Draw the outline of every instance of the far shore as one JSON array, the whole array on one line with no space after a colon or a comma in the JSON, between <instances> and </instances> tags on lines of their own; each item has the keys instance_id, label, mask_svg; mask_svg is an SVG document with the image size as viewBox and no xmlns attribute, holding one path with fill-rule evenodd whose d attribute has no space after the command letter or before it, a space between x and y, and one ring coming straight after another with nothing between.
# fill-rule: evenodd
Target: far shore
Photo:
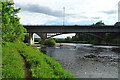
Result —
<instances>
[{"instance_id":1,"label":"far shore","mask_svg":"<svg viewBox=\"0 0 120 80\"><path fill-rule=\"evenodd\" d=\"M72 49L76 48L76 46L68 45L61 43L56 43L56 47L67 48L71 48Z\"/></svg>"},{"instance_id":2,"label":"far shore","mask_svg":"<svg viewBox=\"0 0 120 80\"><path fill-rule=\"evenodd\" d=\"M72 49L76 48L76 46L68 45L61 43L56 43L55 47L68 48ZM32 47L46 47L46 45L38 44L32 44Z\"/></svg>"},{"instance_id":3,"label":"far shore","mask_svg":"<svg viewBox=\"0 0 120 80\"><path fill-rule=\"evenodd\" d=\"M56 43L55 47L66 48L75 49L76 47L76 46L64 44L65 43ZM48 47L46 45L38 44L32 44L32 47ZM117 45L113 44L97 44L99 45L112 46L120 46L120 44ZM78 44L80 44L79 42Z\"/></svg>"},{"instance_id":4,"label":"far shore","mask_svg":"<svg viewBox=\"0 0 120 80\"><path fill-rule=\"evenodd\" d=\"M93 45L99 45L112 46L120 46L120 43L111 43L101 42L103 43L95 44ZM91 44L93 43L81 42L68 42L70 41L66 42L62 41L64 42L56 42L59 43L70 43L83 44Z\"/></svg>"}]
</instances>

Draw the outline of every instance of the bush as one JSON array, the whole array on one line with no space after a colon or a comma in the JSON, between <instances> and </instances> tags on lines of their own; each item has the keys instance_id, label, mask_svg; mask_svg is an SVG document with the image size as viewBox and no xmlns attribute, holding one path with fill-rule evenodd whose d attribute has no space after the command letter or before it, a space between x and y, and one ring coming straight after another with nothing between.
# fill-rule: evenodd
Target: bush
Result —
<instances>
[{"instance_id":1,"label":"bush","mask_svg":"<svg viewBox=\"0 0 120 80\"><path fill-rule=\"evenodd\" d=\"M44 42L44 44L51 47L56 45L56 43L54 39L52 38L48 38L50 39L46 39Z\"/></svg>"}]
</instances>

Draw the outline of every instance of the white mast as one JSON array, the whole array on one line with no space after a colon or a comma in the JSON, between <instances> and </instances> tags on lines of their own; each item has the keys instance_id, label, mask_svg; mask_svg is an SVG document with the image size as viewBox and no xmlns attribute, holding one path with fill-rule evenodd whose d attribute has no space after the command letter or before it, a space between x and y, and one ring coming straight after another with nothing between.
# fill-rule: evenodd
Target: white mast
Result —
<instances>
[{"instance_id":1,"label":"white mast","mask_svg":"<svg viewBox=\"0 0 120 80\"><path fill-rule=\"evenodd\" d=\"M63 25L65 25L65 7L63 7Z\"/></svg>"},{"instance_id":2,"label":"white mast","mask_svg":"<svg viewBox=\"0 0 120 80\"><path fill-rule=\"evenodd\" d=\"M118 22L120 22L120 0L118 3Z\"/></svg>"}]
</instances>

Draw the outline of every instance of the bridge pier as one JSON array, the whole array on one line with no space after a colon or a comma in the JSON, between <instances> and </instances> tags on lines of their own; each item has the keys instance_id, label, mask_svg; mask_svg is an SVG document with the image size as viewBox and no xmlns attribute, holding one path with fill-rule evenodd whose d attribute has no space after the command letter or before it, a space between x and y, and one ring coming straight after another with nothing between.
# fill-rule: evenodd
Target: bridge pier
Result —
<instances>
[{"instance_id":1,"label":"bridge pier","mask_svg":"<svg viewBox=\"0 0 120 80\"><path fill-rule=\"evenodd\" d=\"M34 33L29 33L29 42L30 44L34 44Z\"/></svg>"},{"instance_id":2,"label":"bridge pier","mask_svg":"<svg viewBox=\"0 0 120 80\"><path fill-rule=\"evenodd\" d=\"M41 37L42 41L43 40L47 39L47 33L36 33L37 35Z\"/></svg>"}]
</instances>

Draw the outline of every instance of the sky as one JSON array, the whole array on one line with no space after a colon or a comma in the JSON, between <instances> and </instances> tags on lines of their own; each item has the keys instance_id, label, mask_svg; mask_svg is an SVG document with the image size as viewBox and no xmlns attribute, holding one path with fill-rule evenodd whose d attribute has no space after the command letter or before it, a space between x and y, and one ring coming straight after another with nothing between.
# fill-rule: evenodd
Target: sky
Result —
<instances>
[{"instance_id":1,"label":"sky","mask_svg":"<svg viewBox=\"0 0 120 80\"><path fill-rule=\"evenodd\" d=\"M20 23L24 25L63 25L63 17L65 14L65 19L64 24L67 25L90 25L97 22L102 20L106 25L111 25L115 24L118 20L118 4L119 0L14 0L15 4L15 8L21 8L20 14L19 12L18 15L20 18ZM65 11L64 11L63 7L64 8L65 6ZM66 34L64 37L67 36ZM71 33L70 36L72 35ZM75 35L74 33L73 35Z\"/></svg>"}]
</instances>

